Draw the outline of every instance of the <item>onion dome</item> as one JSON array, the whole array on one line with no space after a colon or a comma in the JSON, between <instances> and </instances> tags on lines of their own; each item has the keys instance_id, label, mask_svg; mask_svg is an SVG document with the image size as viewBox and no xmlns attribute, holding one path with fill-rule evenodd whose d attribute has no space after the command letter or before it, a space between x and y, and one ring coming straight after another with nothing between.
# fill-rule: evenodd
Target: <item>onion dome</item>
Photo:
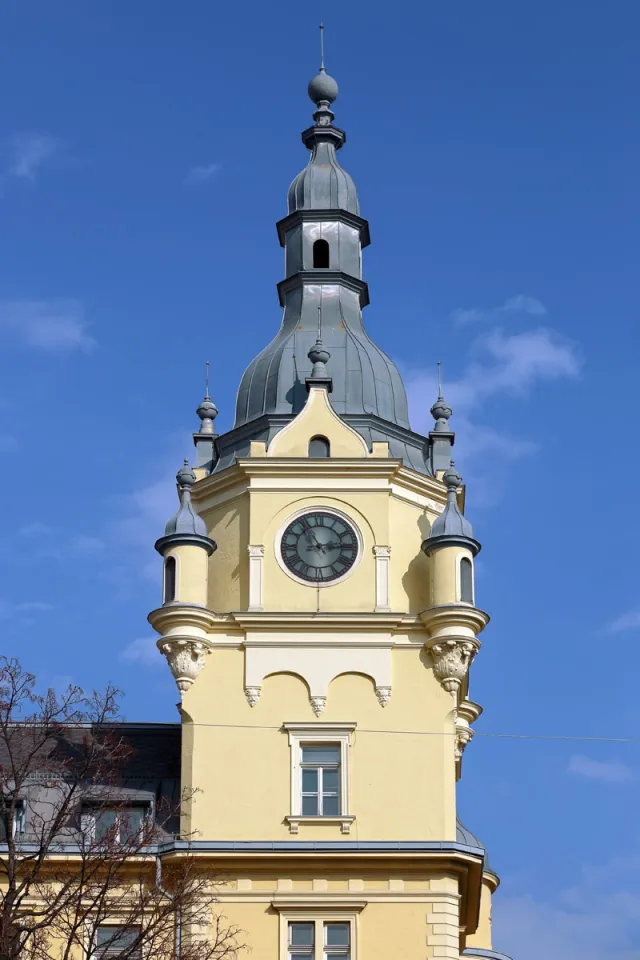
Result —
<instances>
[{"instance_id":1,"label":"onion dome","mask_svg":"<svg viewBox=\"0 0 640 960\"><path fill-rule=\"evenodd\" d=\"M184 463L176 475L180 502L178 510L167 522L165 526L164 536L156 542L155 547L161 554L170 545L194 543L204 547L210 555L217 547L214 541L209 538L206 524L197 512L191 500L191 490L196 481L196 475L189 465L189 461L185 458Z\"/></svg>"},{"instance_id":2,"label":"onion dome","mask_svg":"<svg viewBox=\"0 0 640 960\"><path fill-rule=\"evenodd\" d=\"M447 502L443 511L433 523L430 535L422 544L422 549L427 555L435 548L441 546L458 545L467 547L475 556L480 551L480 543L474 539L472 525L459 509L457 501L457 490L462 484L462 478L455 468L452 460L449 467L445 472L442 479L447 489Z\"/></svg>"},{"instance_id":3,"label":"onion dome","mask_svg":"<svg viewBox=\"0 0 640 960\"><path fill-rule=\"evenodd\" d=\"M334 115L330 107L338 95L338 83L326 72L322 58L319 72L308 84L308 96L318 106L313 115L314 125L303 132L302 137L304 143L312 152L309 162L291 183L288 193L288 214L305 209L340 209L359 216L359 206L356 186L350 175L342 168L337 159L336 152L346 141L346 133L333 125Z\"/></svg>"}]
</instances>

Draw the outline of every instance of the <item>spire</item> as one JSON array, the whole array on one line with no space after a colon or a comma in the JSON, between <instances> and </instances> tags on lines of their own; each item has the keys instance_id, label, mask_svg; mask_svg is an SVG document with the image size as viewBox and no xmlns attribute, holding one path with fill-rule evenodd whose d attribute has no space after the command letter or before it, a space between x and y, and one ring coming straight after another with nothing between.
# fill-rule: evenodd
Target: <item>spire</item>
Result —
<instances>
[{"instance_id":1,"label":"spire","mask_svg":"<svg viewBox=\"0 0 640 960\"><path fill-rule=\"evenodd\" d=\"M203 546L212 554L216 548L215 543L209 538L206 524L193 505L191 497L191 490L197 479L189 463L189 459L185 458L183 465L176 474L176 479L180 504L178 510L166 523L163 537L156 542L155 547L161 554L167 546L182 543L195 543Z\"/></svg>"},{"instance_id":2,"label":"spire","mask_svg":"<svg viewBox=\"0 0 640 960\"><path fill-rule=\"evenodd\" d=\"M216 406L211 400L209 392L209 377L210 361L205 362L205 391L204 398L198 406L196 411L201 423L199 431L193 434L194 444L196 448L196 467L204 469L206 474L212 473L218 459L216 442L217 436L214 426L214 421L218 414L218 410Z\"/></svg>"},{"instance_id":3,"label":"spire","mask_svg":"<svg viewBox=\"0 0 640 960\"><path fill-rule=\"evenodd\" d=\"M214 426L213 422L218 414L218 410L215 404L211 400L209 393L209 373L210 361L206 361L205 368L205 395L203 400L196 411L202 422L199 433L202 434L210 434L215 436Z\"/></svg>"},{"instance_id":4,"label":"spire","mask_svg":"<svg viewBox=\"0 0 640 960\"><path fill-rule=\"evenodd\" d=\"M450 429L448 421L452 414L452 409L444 399L442 393L441 368L441 362L437 361L438 398L429 410L435 421L434 427L429 434L431 467L433 473L436 477L440 471L445 470L450 462L452 449L455 439L455 435Z\"/></svg>"},{"instance_id":5,"label":"spire","mask_svg":"<svg viewBox=\"0 0 640 960\"><path fill-rule=\"evenodd\" d=\"M311 374L305 381L308 391L312 386L325 387L329 393L333 390L332 380L326 369L326 364L330 358L330 353L325 347L322 340L322 307L318 305L318 328L316 341L307 354L309 360L313 363Z\"/></svg>"},{"instance_id":6,"label":"spire","mask_svg":"<svg viewBox=\"0 0 640 960\"><path fill-rule=\"evenodd\" d=\"M422 548L427 555L437 546L458 545L465 546L475 555L480 551L480 543L474 539L472 525L459 509L457 499L457 492L462 484L462 478L456 470L452 459L449 466L445 471L442 478L447 490L447 502L443 511L433 523L429 537L422 543Z\"/></svg>"},{"instance_id":7,"label":"spire","mask_svg":"<svg viewBox=\"0 0 640 960\"><path fill-rule=\"evenodd\" d=\"M330 104L336 100L339 92L337 82L326 71L324 61L324 25L320 23L320 66L318 74L312 78L308 86L308 94L310 98L317 106L317 110L313 115L317 126L329 126L335 117L330 108Z\"/></svg>"}]
</instances>

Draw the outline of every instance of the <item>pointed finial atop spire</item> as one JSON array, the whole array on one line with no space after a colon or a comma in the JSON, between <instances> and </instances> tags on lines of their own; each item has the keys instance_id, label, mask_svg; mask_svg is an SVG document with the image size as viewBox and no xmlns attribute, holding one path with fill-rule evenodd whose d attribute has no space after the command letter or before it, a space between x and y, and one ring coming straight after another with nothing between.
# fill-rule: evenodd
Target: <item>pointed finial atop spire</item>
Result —
<instances>
[{"instance_id":1,"label":"pointed finial atop spire","mask_svg":"<svg viewBox=\"0 0 640 960\"><path fill-rule=\"evenodd\" d=\"M437 374L438 396L430 411L436 422L434 428L434 432L449 432L448 421L452 414L452 409L444 400L442 394L441 367L441 361L437 361Z\"/></svg>"},{"instance_id":2,"label":"pointed finial atop spire","mask_svg":"<svg viewBox=\"0 0 640 960\"><path fill-rule=\"evenodd\" d=\"M203 400L198 407L196 411L202 422L198 433L215 435L214 426L213 422L218 414L218 410L215 404L211 401L209 391L209 375L210 361L206 361L205 366L205 395Z\"/></svg>"},{"instance_id":3,"label":"pointed finial atop spire","mask_svg":"<svg viewBox=\"0 0 640 960\"><path fill-rule=\"evenodd\" d=\"M335 80L326 72L324 60L324 24L320 23L320 66L318 74L310 81L308 88L308 94L310 98L318 107L317 115L313 114L317 124L324 125L330 124L333 118L329 105L334 102L338 95L338 86Z\"/></svg>"},{"instance_id":4,"label":"pointed finial atop spire","mask_svg":"<svg viewBox=\"0 0 640 960\"><path fill-rule=\"evenodd\" d=\"M317 338L315 343L309 351L307 356L313 365L310 377L305 380L308 390L312 385L319 386L325 386L330 393L332 389L332 380L326 369L326 364L330 358L330 353L325 347L322 340L322 307L318 305L318 323Z\"/></svg>"}]
</instances>

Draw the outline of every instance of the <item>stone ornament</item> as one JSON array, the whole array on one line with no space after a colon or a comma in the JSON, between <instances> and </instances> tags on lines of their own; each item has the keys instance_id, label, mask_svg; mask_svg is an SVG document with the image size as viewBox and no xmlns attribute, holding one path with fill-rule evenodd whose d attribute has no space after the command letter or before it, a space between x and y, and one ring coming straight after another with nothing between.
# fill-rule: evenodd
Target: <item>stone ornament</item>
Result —
<instances>
[{"instance_id":1,"label":"stone ornament","mask_svg":"<svg viewBox=\"0 0 640 960\"><path fill-rule=\"evenodd\" d=\"M261 686L247 686L244 691L248 703L250 707L254 707L258 702L260 698L261 692Z\"/></svg>"},{"instance_id":2,"label":"stone ornament","mask_svg":"<svg viewBox=\"0 0 640 960\"><path fill-rule=\"evenodd\" d=\"M166 657L179 689L183 694L189 689L205 665L206 647L201 641L187 639L165 640L160 645L160 650Z\"/></svg>"},{"instance_id":3,"label":"stone ornament","mask_svg":"<svg viewBox=\"0 0 640 960\"><path fill-rule=\"evenodd\" d=\"M433 660L434 674L446 691L456 694L467 674L474 657L479 647L479 643L466 638L449 638L437 641L428 647Z\"/></svg>"},{"instance_id":4,"label":"stone ornament","mask_svg":"<svg viewBox=\"0 0 640 960\"><path fill-rule=\"evenodd\" d=\"M376 696L381 706L384 707L389 703L391 696L391 686L377 686L375 689Z\"/></svg>"},{"instance_id":5,"label":"stone ornament","mask_svg":"<svg viewBox=\"0 0 640 960\"><path fill-rule=\"evenodd\" d=\"M310 699L310 704L313 711L316 716L318 716L323 713L326 705L326 696L311 696Z\"/></svg>"}]
</instances>

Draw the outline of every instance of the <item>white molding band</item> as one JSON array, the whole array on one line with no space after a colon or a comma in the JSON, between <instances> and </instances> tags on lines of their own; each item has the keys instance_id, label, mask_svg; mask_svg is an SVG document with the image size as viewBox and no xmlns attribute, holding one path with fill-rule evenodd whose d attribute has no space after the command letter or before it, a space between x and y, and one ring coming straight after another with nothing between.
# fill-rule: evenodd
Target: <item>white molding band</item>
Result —
<instances>
[{"instance_id":1,"label":"white molding band","mask_svg":"<svg viewBox=\"0 0 640 960\"><path fill-rule=\"evenodd\" d=\"M392 641L380 642L378 637L370 638L376 645L346 640L338 644L325 645L321 642L310 646L307 636L301 635L298 640L293 638L287 643L253 643L249 640L245 641L245 692L251 705L257 701L265 677L279 673L297 674L308 686L311 706L317 717L324 710L330 684L337 676L347 673L364 674L373 680L379 702L384 706L390 698L392 682Z\"/></svg>"},{"instance_id":2,"label":"white molding band","mask_svg":"<svg viewBox=\"0 0 640 960\"><path fill-rule=\"evenodd\" d=\"M248 545L249 563L249 610L254 611L260 611L263 609L262 602L262 591L263 571L264 555L265 549L264 545Z\"/></svg>"}]
</instances>

